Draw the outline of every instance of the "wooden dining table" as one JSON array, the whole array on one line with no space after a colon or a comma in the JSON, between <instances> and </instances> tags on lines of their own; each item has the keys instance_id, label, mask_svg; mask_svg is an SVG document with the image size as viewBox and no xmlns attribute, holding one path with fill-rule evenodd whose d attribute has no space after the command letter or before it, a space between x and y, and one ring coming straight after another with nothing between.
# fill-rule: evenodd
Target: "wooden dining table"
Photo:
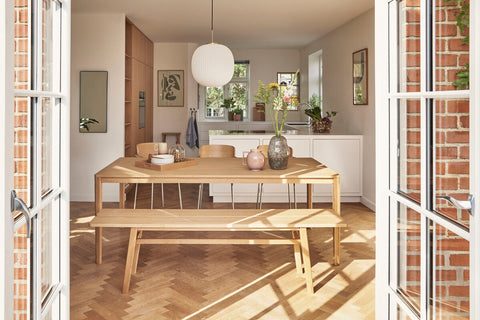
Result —
<instances>
[{"instance_id":1,"label":"wooden dining table","mask_svg":"<svg viewBox=\"0 0 480 320\"><path fill-rule=\"evenodd\" d=\"M160 171L136 166L135 162L140 158L130 157L124 157L116 160L95 174L95 210L96 214L103 209L103 183L119 183L119 208L125 208L125 184L146 183L190 183L194 184L207 183L228 183L241 184L245 183L264 184L307 184L307 208L313 208L313 184L332 184L332 207L340 216L340 175L331 169L312 158L290 158L286 170L272 170L266 165L262 171L250 171L241 158L198 158L195 165L164 171ZM96 258L97 265L102 263L102 228L95 228ZM340 241L339 228L334 228L334 241L338 250Z\"/></svg>"}]
</instances>

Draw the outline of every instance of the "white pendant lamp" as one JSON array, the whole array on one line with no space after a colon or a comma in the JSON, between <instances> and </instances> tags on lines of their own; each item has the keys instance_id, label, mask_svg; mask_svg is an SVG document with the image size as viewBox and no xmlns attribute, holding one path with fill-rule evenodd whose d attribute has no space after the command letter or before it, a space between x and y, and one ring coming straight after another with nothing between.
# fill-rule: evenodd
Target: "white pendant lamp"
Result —
<instances>
[{"instance_id":1,"label":"white pendant lamp","mask_svg":"<svg viewBox=\"0 0 480 320\"><path fill-rule=\"evenodd\" d=\"M192 74L194 79L200 84L207 87L219 87L224 85L230 81L233 75L234 69L234 58L232 53L229 48L223 45L214 43L213 40L213 0L211 2L211 33L212 41L210 44L202 45L196 49L192 57Z\"/></svg>"}]
</instances>

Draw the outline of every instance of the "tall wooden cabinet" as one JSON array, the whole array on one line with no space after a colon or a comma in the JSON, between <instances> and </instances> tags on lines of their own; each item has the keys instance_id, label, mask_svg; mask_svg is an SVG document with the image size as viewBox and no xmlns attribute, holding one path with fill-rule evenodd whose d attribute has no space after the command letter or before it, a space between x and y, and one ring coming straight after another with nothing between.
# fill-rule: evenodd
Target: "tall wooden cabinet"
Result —
<instances>
[{"instance_id":1,"label":"tall wooden cabinet","mask_svg":"<svg viewBox=\"0 0 480 320\"><path fill-rule=\"evenodd\" d=\"M153 141L153 44L132 22L126 19L125 46L125 135L124 139L125 143L125 156L134 156L136 152L136 144L144 142L149 142Z\"/></svg>"}]
</instances>

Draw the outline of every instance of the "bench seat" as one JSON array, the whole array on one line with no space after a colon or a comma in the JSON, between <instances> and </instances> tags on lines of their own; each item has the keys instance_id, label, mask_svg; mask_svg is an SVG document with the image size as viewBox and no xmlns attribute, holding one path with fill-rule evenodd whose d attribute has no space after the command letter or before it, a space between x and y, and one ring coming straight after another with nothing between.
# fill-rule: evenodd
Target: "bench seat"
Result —
<instances>
[{"instance_id":1,"label":"bench seat","mask_svg":"<svg viewBox=\"0 0 480 320\"><path fill-rule=\"evenodd\" d=\"M339 248L339 228L348 226L343 220L333 209L184 209L102 209L90 223L91 227L103 227L130 228L130 235L122 293L128 293L131 275L136 272L141 244L293 244L297 272L301 273L305 272L307 290L313 294L313 288L307 231L311 228L332 228L334 241L334 264L339 264L340 253ZM286 230L292 231L292 238L273 237L265 239L252 238L246 239L185 239L148 239L143 237L142 231L277 231Z\"/></svg>"}]
</instances>

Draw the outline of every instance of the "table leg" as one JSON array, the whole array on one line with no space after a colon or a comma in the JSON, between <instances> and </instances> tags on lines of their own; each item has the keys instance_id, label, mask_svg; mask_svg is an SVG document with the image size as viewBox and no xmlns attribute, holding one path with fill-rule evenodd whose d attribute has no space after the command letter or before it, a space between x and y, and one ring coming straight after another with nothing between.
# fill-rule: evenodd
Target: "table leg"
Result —
<instances>
[{"instance_id":1,"label":"table leg","mask_svg":"<svg viewBox=\"0 0 480 320\"><path fill-rule=\"evenodd\" d=\"M337 215L341 215L340 210L340 205L341 201L340 194L340 176L338 175L334 177L333 184L333 188L332 192L333 196L332 203L332 208L339 214Z\"/></svg>"},{"instance_id":2,"label":"table leg","mask_svg":"<svg viewBox=\"0 0 480 320\"><path fill-rule=\"evenodd\" d=\"M304 265L307 290L308 293L314 293L313 282L311 265L310 256L309 246L308 241L307 228L300 228L301 249L302 251Z\"/></svg>"},{"instance_id":3,"label":"table leg","mask_svg":"<svg viewBox=\"0 0 480 320\"><path fill-rule=\"evenodd\" d=\"M125 183L119 183L119 208L125 208Z\"/></svg>"},{"instance_id":4,"label":"table leg","mask_svg":"<svg viewBox=\"0 0 480 320\"><path fill-rule=\"evenodd\" d=\"M100 178L96 177L95 178L95 213L96 215L101 211L103 206L102 187L102 182ZM102 229L101 227L97 227L96 226L95 231L96 261L97 264L102 264Z\"/></svg>"},{"instance_id":5,"label":"table leg","mask_svg":"<svg viewBox=\"0 0 480 320\"><path fill-rule=\"evenodd\" d=\"M303 273L302 260L302 256L301 248L300 244L294 244L294 256L296 265L296 269L298 274L302 274ZM292 231L292 238L295 239L299 240L300 239L299 232L297 231Z\"/></svg>"},{"instance_id":6,"label":"table leg","mask_svg":"<svg viewBox=\"0 0 480 320\"><path fill-rule=\"evenodd\" d=\"M127 255L125 272L122 293L128 293L133 267L135 251L137 234L137 228L131 228L130 231L130 235Z\"/></svg>"},{"instance_id":7,"label":"table leg","mask_svg":"<svg viewBox=\"0 0 480 320\"><path fill-rule=\"evenodd\" d=\"M338 227L334 227L333 230L333 264L335 265L339 265L340 263L340 228Z\"/></svg>"},{"instance_id":8,"label":"table leg","mask_svg":"<svg viewBox=\"0 0 480 320\"><path fill-rule=\"evenodd\" d=\"M313 209L313 185L311 184L307 184L307 208L312 209Z\"/></svg>"}]
</instances>

